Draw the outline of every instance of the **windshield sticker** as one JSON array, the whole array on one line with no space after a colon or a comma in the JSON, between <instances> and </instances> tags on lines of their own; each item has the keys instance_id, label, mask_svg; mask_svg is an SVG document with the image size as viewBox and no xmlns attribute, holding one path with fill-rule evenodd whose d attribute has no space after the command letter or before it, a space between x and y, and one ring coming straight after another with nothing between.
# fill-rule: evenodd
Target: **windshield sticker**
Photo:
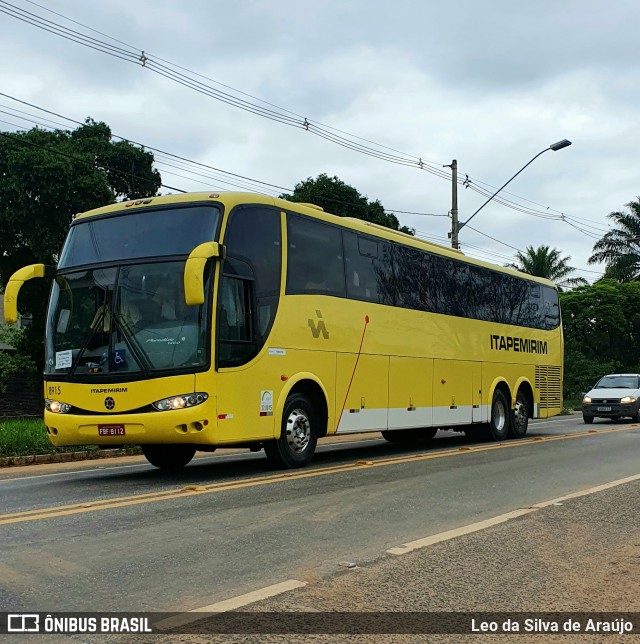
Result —
<instances>
[{"instance_id":1,"label":"windshield sticker","mask_svg":"<svg viewBox=\"0 0 640 644\"><path fill-rule=\"evenodd\" d=\"M126 365L126 349L115 349L111 355L111 363L113 367L121 367Z\"/></svg>"},{"instance_id":2,"label":"windshield sticker","mask_svg":"<svg viewBox=\"0 0 640 644\"><path fill-rule=\"evenodd\" d=\"M63 351L56 352L56 356L55 369L61 369L70 368L72 365L72 350L67 350Z\"/></svg>"},{"instance_id":3,"label":"windshield sticker","mask_svg":"<svg viewBox=\"0 0 640 644\"><path fill-rule=\"evenodd\" d=\"M286 355L286 350L281 348L269 348L268 350L268 354L271 355L278 356L282 356Z\"/></svg>"},{"instance_id":4,"label":"windshield sticker","mask_svg":"<svg viewBox=\"0 0 640 644\"><path fill-rule=\"evenodd\" d=\"M273 411L273 390L262 390L260 393L260 415L272 415Z\"/></svg>"}]
</instances>

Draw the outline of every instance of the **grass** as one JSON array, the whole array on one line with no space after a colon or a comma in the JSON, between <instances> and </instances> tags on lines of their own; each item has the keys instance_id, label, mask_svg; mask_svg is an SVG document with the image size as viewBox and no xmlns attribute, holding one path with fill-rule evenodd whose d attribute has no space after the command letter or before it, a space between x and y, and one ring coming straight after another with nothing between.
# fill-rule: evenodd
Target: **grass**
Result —
<instances>
[{"instance_id":1,"label":"grass","mask_svg":"<svg viewBox=\"0 0 640 644\"><path fill-rule=\"evenodd\" d=\"M574 399L565 399L563 402L563 413L568 413L572 411L582 411L582 398L576 398Z\"/></svg>"},{"instance_id":2,"label":"grass","mask_svg":"<svg viewBox=\"0 0 640 644\"><path fill-rule=\"evenodd\" d=\"M0 457L56 453L68 451L77 451L91 449L99 449L95 446L54 447L49 440L44 423L41 419L5 419L0 422Z\"/></svg>"}]
</instances>

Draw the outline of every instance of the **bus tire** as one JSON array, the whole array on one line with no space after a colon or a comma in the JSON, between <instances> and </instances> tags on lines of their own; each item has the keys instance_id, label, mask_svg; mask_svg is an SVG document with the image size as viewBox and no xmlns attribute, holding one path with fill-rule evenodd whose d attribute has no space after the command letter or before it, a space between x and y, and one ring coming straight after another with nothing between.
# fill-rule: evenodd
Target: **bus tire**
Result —
<instances>
[{"instance_id":1,"label":"bus tire","mask_svg":"<svg viewBox=\"0 0 640 644\"><path fill-rule=\"evenodd\" d=\"M280 438L265 443L264 447L267 458L271 465L279 469L291 469L305 466L311 461L316 448L318 432L318 415L309 399L304 394L294 393L287 400L284 406L281 424Z\"/></svg>"},{"instance_id":2,"label":"bus tire","mask_svg":"<svg viewBox=\"0 0 640 644\"><path fill-rule=\"evenodd\" d=\"M511 438L523 438L526 434L528 429L529 413L527 406L527 399L523 392L519 391L517 395L514 407L510 414L510 420L508 434Z\"/></svg>"},{"instance_id":3,"label":"bus tire","mask_svg":"<svg viewBox=\"0 0 640 644\"><path fill-rule=\"evenodd\" d=\"M429 440L433 439L438 431L437 428L410 428L406 429L382 431L381 434L385 440L391 443L410 443Z\"/></svg>"},{"instance_id":4,"label":"bus tire","mask_svg":"<svg viewBox=\"0 0 640 644\"><path fill-rule=\"evenodd\" d=\"M509 404L505 395L500 389L496 389L494 393L491 408L488 429L488 439L495 441L501 441L505 440L509 432L510 409Z\"/></svg>"},{"instance_id":5,"label":"bus tire","mask_svg":"<svg viewBox=\"0 0 640 644\"><path fill-rule=\"evenodd\" d=\"M177 470L182 468L190 462L195 454L196 450L195 446L183 444L149 444L145 445L141 445L142 452L150 464L162 470Z\"/></svg>"}]
</instances>

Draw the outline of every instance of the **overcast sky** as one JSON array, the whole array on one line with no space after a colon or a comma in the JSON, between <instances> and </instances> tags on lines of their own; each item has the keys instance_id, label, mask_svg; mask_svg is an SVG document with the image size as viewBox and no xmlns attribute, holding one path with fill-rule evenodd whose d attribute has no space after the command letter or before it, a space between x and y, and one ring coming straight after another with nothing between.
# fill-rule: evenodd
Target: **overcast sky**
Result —
<instances>
[{"instance_id":1,"label":"overcast sky","mask_svg":"<svg viewBox=\"0 0 640 644\"><path fill-rule=\"evenodd\" d=\"M492 201L469 224L502 244L465 227L459 237L464 253L503 264L513 258L514 250L544 244L558 248L592 282L601 267L586 265L594 242L608 228L607 214L639 196L640 84L637 28L640 23L640 3L633 0L458 0L454 3L431 0L339 0L213 2L209 0L37 0L43 6L145 51L151 60L163 59L210 78L205 83L234 95L213 80L287 110L300 122L304 117L430 163L437 169L457 158L461 178L468 174L473 185L494 191L548 144L567 138L573 146L540 156L500 194L514 203L558 218L564 213L570 220L540 218ZM82 46L0 13L0 91L78 120L89 116L109 123L114 133L227 171L286 188L323 172L341 179L390 209L434 214L441 216L398 215L402 223L417 229L420 236L449 245L451 182L417 167L394 164L344 148L304 130L249 113L199 93L142 67ZM164 182L185 190L230 189L227 184L158 163ZM23 0L2 1L0 9L13 5L111 44L118 44ZM465 221L485 200L479 193L459 187L460 220ZM32 124L1 113L0 130L15 130L7 121L29 128ZM0 96L0 105L36 112Z\"/></svg>"}]
</instances>

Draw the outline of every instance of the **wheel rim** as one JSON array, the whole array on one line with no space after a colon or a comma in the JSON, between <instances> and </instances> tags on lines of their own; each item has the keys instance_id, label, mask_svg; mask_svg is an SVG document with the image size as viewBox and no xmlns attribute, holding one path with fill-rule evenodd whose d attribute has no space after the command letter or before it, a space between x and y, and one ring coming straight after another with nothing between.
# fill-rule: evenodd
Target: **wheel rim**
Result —
<instances>
[{"instance_id":1,"label":"wheel rim","mask_svg":"<svg viewBox=\"0 0 640 644\"><path fill-rule=\"evenodd\" d=\"M515 428L518 432L522 432L526 428L527 422L527 414L525 405L520 401L516 401L513 416Z\"/></svg>"},{"instance_id":2,"label":"wheel rim","mask_svg":"<svg viewBox=\"0 0 640 644\"><path fill-rule=\"evenodd\" d=\"M307 447L311 439L311 423L306 413L302 410L296 409L289 414L286 424L286 438L288 446L293 453L302 453Z\"/></svg>"},{"instance_id":3,"label":"wheel rim","mask_svg":"<svg viewBox=\"0 0 640 644\"><path fill-rule=\"evenodd\" d=\"M494 428L499 432L503 431L506 425L506 413L504 403L500 400L495 400L493 407L493 412L492 416Z\"/></svg>"}]
</instances>

